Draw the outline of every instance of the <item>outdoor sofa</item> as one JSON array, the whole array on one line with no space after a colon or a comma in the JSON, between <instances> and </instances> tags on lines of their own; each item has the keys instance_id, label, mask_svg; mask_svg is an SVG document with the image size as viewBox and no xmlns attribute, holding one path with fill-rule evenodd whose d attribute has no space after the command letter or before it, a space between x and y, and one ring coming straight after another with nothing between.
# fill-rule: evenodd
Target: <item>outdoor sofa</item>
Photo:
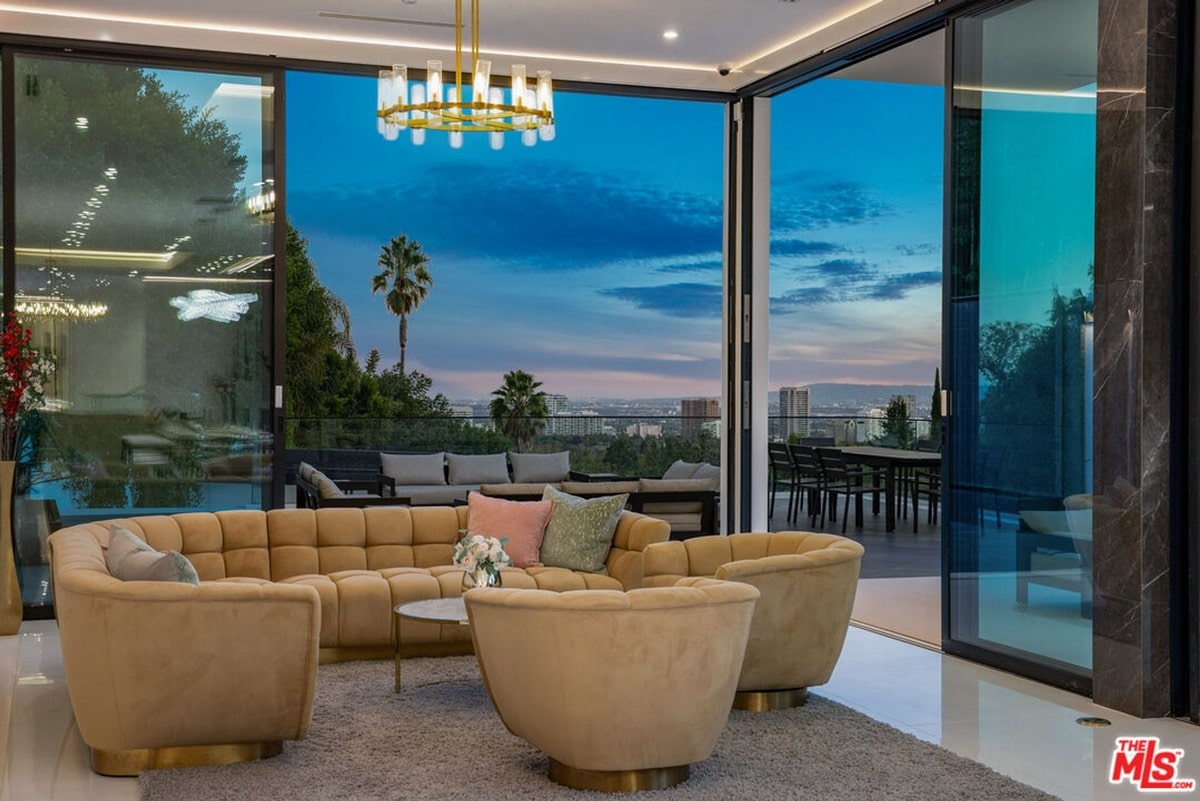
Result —
<instances>
[{"instance_id":1,"label":"outdoor sofa","mask_svg":"<svg viewBox=\"0 0 1200 801\"><path fill-rule=\"evenodd\" d=\"M417 506L465 504L469 492L479 491L483 484L504 484L515 490L517 494L540 495L547 483L560 489L563 481L587 480L587 475L571 471L568 451L552 453L527 453L457 454L445 452L422 454L401 454L384 452L372 455L377 461L375 474L364 474L361 469L346 471L338 466L313 465L306 461L300 462L296 469L297 505L312 508L332 506L404 504ZM402 499L388 501L379 498Z\"/></svg>"},{"instance_id":2,"label":"outdoor sofa","mask_svg":"<svg viewBox=\"0 0 1200 801\"><path fill-rule=\"evenodd\" d=\"M576 473L578 479L563 481L553 486L572 495L589 498L628 493L627 509L668 522L671 528L671 539L678 540L718 533L719 468L707 463L691 463L680 460L672 464L661 478L629 478ZM482 484L479 491L486 495L514 500L536 500L542 498L544 484Z\"/></svg>"}]
</instances>

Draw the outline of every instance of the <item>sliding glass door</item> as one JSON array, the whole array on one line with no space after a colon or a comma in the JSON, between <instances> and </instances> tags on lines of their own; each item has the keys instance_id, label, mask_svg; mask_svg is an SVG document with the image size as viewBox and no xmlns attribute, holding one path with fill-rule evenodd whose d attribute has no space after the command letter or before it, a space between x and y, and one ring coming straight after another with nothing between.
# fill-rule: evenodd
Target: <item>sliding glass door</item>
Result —
<instances>
[{"instance_id":1,"label":"sliding glass door","mask_svg":"<svg viewBox=\"0 0 1200 801\"><path fill-rule=\"evenodd\" d=\"M25 605L48 605L47 534L59 525L138 514L262 507L271 474L270 397L274 239L271 201L273 152L272 89L269 73L228 74L67 57L15 55L15 310L37 347L58 363L42 409L27 418L17 461L15 535Z\"/></svg>"},{"instance_id":2,"label":"sliding glass door","mask_svg":"<svg viewBox=\"0 0 1200 801\"><path fill-rule=\"evenodd\" d=\"M948 197L950 220L947 243L946 385L950 391L947 458L945 618L946 649L1085 691L1090 683L1092 554L1091 417L1097 0L1032 0L957 19L952 26L953 63Z\"/></svg>"}]
</instances>

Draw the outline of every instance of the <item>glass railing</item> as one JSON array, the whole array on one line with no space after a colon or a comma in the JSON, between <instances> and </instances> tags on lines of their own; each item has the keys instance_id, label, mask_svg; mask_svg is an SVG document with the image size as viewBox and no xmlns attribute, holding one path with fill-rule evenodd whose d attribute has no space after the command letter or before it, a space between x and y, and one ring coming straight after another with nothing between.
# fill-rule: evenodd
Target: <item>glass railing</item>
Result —
<instances>
[{"instance_id":1,"label":"glass railing","mask_svg":"<svg viewBox=\"0 0 1200 801\"><path fill-rule=\"evenodd\" d=\"M583 414L550 416L521 450L532 452L568 451L573 471L611 473L626 476L659 476L675 461L720 463L719 419L672 416ZM344 477L378 472L378 452L412 453L445 452L464 454L494 453L515 450L512 438L497 429L489 417L450 417L395 419L291 419L286 424L287 468L293 471L301 459L319 465L333 463Z\"/></svg>"},{"instance_id":2,"label":"glass railing","mask_svg":"<svg viewBox=\"0 0 1200 801\"><path fill-rule=\"evenodd\" d=\"M537 452L569 451L572 470L646 476L661 475L675 460L720 464L720 420L672 415L612 415L598 414L550 415L522 450ZM388 419L368 418L307 418L286 421L287 467L292 471L300 461L338 465L344 477L374 474L378 469L377 452L415 453L446 452L465 454L492 453L515 450L512 439L496 428L489 416L456 416L450 417ZM867 416L824 416L790 417L770 416L769 433L771 441L799 441L809 438L832 439L834 445L868 444L910 448L930 436L932 422L928 419L893 421Z\"/></svg>"}]
</instances>

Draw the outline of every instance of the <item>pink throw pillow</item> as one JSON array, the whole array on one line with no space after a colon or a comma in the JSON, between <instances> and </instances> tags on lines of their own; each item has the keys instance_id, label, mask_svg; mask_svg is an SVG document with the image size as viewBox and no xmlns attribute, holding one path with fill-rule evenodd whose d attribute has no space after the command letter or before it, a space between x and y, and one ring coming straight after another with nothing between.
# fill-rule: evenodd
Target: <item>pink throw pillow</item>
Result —
<instances>
[{"instance_id":1,"label":"pink throw pillow","mask_svg":"<svg viewBox=\"0 0 1200 801\"><path fill-rule=\"evenodd\" d=\"M513 501L486 496L472 491L468 496L468 533L499 538L508 537L503 546L516 567L531 567L540 566L539 553L546 526L553 511L553 501Z\"/></svg>"}]
</instances>

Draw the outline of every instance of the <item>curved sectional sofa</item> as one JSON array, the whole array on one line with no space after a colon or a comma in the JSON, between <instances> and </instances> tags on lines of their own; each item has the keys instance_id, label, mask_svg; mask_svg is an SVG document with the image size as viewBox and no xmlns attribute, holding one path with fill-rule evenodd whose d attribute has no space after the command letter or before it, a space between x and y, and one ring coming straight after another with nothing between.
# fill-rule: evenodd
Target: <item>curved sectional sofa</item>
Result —
<instances>
[{"instance_id":1,"label":"curved sectional sofa","mask_svg":"<svg viewBox=\"0 0 1200 801\"><path fill-rule=\"evenodd\" d=\"M461 627L421 624L406 625L397 646L392 608L403 602L461 595L462 569L452 566L452 546L467 523L467 506L248 510L141 517L83 524L63 529L50 536L52 575L68 689L80 729L98 772L129 776L147 767L232 761L277 752L281 740L304 737L310 716L317 662L411 654L470 653L470 632ZM643 583L643 548L670 538L667 522L623 511L602 574L547 567L506 568L502 575L505 587L555 590L640 588ZM123 526L157 550L179 550L195 568L201 584L120 580L109 574L106 555L112 524Z\"/></svg>"}]
</instances>

